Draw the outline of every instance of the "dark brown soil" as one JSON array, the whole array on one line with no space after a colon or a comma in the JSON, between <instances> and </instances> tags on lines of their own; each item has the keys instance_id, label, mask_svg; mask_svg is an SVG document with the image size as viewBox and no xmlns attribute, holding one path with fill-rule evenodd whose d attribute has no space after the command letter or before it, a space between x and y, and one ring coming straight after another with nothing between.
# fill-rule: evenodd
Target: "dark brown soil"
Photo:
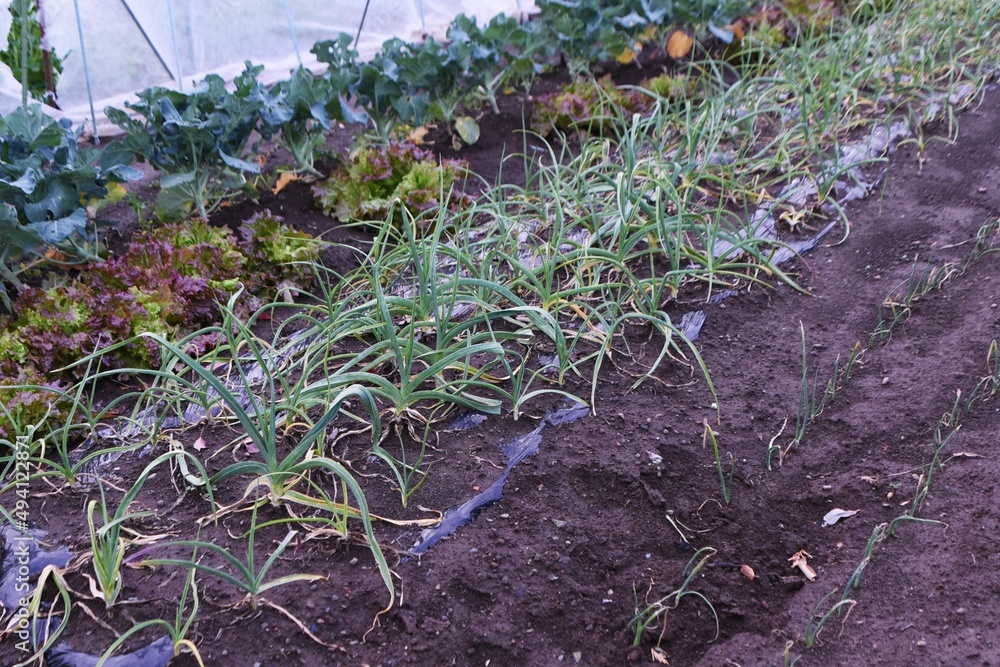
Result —
<instances>
[{"instance_id":1,"label":"dark brown soil","mask_svg":"<svg viewBox=\"0 0 1000 667\"><path fill-rule=\"evenodd\" d=\"M958 142L931 141L921 165L914 145L895 152L884 190L849 209L850 234L838 245L819 247L793 267L808 295L783 287L753 289L715 305L697 303L709 316L697 342L717 386L718 412L707 386L676 364L630 392L634 379L655 356L658 342L638 327L628 334L634 362L604 366L593 416L544 430L540 451L514 469L501 500L420 557L390 555L399 595L396 606L379 616L388 599L368 549L333 539L292 544L273 574L321 573L327 580L278 587L263 596L292 614L332 649L318 645L273 607L251 610L234 590L211 577L200 577L201 608L190 634L208 665L609 665L650 662L657 643L672 665L779 665L800 657L798 665L1000 665L1000 634L993 612L1000 590L996 436L1000 429L1000 395L984 397L963 413L971 392L985 374L988 344L1000 335L1000 253L986 254L914 303L910 319L894 328L890 340L868 347L880 303L911 276L915 262L965 264L980 226L1000 217L1000 91L991 91L977 110L960 114ZM466 500L502 474L499 443L532 430L551 403L520 419L492 417L473 431L441 432L430 475L404 513L378 477L387 470L350 453L376 514L415 519ZM932 460L934 429L956 402L961 390L961 428L948 443L917 516L939 523L902 522L875 550L847 616L832 615L812 648L805 646L810 619L838 601L877 527L907 513ZM99 601L86 605L118 633L142 619L174 617L181 576L126 568L122 604L105 613ZM794 432L802 376L800 322L805 332L810 367L818 367L821 389L859 341L864 350L850 377L797 445L765 467L768 443L787 448ZM295 226L345 244L325 259L341 272L353 265L367 233L333 224L314 210L304 185L293 184L281 197L260 201ZM501 156L522 150L519 95L506 98L503 118L484 117L481 144L460 153L490 182L497 178ZM638 609L678 589L691 556L705 546L716 552L690 584L718 614L719 636L709 606L690 595L668 614L666 629L644 633L637 648L628 625ZM146 533L193 536L193 521L207 512L207 504L190 496L174 510L177 493L167 479L154 480L139 498L160 514L139 527ZM87 552L79 492L45 495L41 484L32 515L53 541ZM84 613L74 613L66 640L77 650L105 648L114 637ZM705 420L717 431L720 450L735 457L731 503L725 504L711 448L702 446ZM200 534L243 555L248 513L240 513ZM420 529L379 525L378 533L385 548L407 550ZM281 524L260 531L259 552L268 553L287 532ZM804 548L817 579L809 583L787 559ZM126 485L147 461L122 459L119 474ZM175 437L223 443L226 434L193 430ZM859 513L823 528L824 514L837 507ZM67 579L77 592L87 591L86 580L74 573ZM283 517L281 508L262 508L261 520ZM251 210L246 204L225 214L236 220ZM208 465L216 469L231 459L225 452ZM519 179L509 160L503 178ZM753 582L740 572L743 564L754 569ZM4 664L11 648L0 644ZM174 664L196 664L186 655Z\"/></svg>"}]
</instances>

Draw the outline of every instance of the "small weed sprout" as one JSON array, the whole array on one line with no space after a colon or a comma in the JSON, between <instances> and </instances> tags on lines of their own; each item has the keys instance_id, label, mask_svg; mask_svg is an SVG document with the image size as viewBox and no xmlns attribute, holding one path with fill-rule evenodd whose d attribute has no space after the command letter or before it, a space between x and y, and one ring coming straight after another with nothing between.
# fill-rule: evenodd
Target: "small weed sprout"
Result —
<instances>
[{"instance_id":1,"label":"small weed sprout","mask_svg":"<svg viewBox=\"0 0 1000 667\"><path fill-rule=\"evenodd\" d=\"M895 327L909 319L914 303L934 289L940 289L946 281L960 274L965 269L959 269L957 264L951 262L938 266L919 268L919 258L915 258L913 267L909 279L895 288L878 307L876 317L876 328L869 338L868 349L872 348L878 343L886 343L890 340Z\"/></svg>"},{"instance_id":2,"label":"small weed sprout","mask_svg":"<svg viewBox=\"0 0 1000 667\"><path fill-rule=\"evenodd\" d=\"M959 389L956 393L956 398L951 412L943 415L936 425L932 435L933 456L926 473L919 477L915 498L908 514L912 517L916 516L921 504L929 491L932 480L936 470L943 468L942 455L944 449L961 428L959 421L962 392Z\"/></svg>"},{"instance_id":3,"label":"small weed sprout","mask_svg":"<svg viewBox=\"0 0 1000 667\"><path fill-rule=\"evenodd\" d=\"M666 630L668 612L677 608L684 597L693 596L704 602L711 612L716 624L716 633L713 641L718 638L720 630L718 617L713 606L702 593L689 589L691 583L708 561L717 552L713 547L703 547L694 554L682 572L686 577L680 587L661 598L641 609L636 601L636 614L630 622L629 627L634 629L633 646L639 646L643 635L646 630L659 624L661 628L658 638L657 647L662 641Z\"/></svg>"},{"instance_id":4,"label":"small weed sprout","mask_svg":"<svg viewBox=\"0 0 1000 667\"><path fill-rule=\"evenodd\" d=\"M811 420L813 409L813 401L814 397L809 386L809 372L806 339L803 322L800 323L802 371L794 440L795 444L801 443L804 438L807 427Z\"/></svg>"},{"instance_id":5,"label":"small weed sprout","mask_svg":"<svg viewBox=\"0 0 1000 667\"><path fill-rule=\"evenodd\" d=\"M730 466L728 478L725 475L720 454L719 446L717 440L717 434L710 426L706 418L703 422L704 431L703 436L703 449L707 448L708 441L712 443L715 464L718 472L723 498L726 504L730 503L732 487L732 482L735 469L735 459L731 452L727 452L730 460Z\"/></svg>"},{"instance_id":6,"label":"small weed sprout","mask_svg":"<svg viewBox=\"0 0 1000 667\"><path fill-rule=\"evenodd\" d=\"M860 343L855 345L845 365L841 368L841 355L837 355L830 378L820 391L820 379L818 366L810 377L807 342L803 324L800 320L801 360L802 368L794 437L784 450L774 443L777 436L770 442L766 456L767 468L771 470L771 456L774 451L779 452L779 466L784 455L791 447L802 443L808 428L823 412L827 404L835 399L838 390L847 384L854 366L861 354ZM778 435L785 429L783 425Z\"/></svg>"},{"instance_id":7,"label":"small weed sprout","mask_svg":"<svg viewBox=\"0 0 1000 667\"><path fill-rule=\"evenodd\" d=\"M102 667L112 660L112 656L116 650L122 646L128 638L148 628L159 627L167 632L173 642L175 657L185 648L194 658L200 667L204 667L204 662L196 644L187 636L198 613L200 604L197 583L195 579L195 568L188 571L178 604L176 615L173 623L163 619L154 619L138 623L121 635L103 654L98 661L95 667ZM192 560L197 557L196 550ZM190 595L190 608L188 601Z\"/></svg>"},{"instance_id":8,"label":"small weed sprout","mask_svg":"<svg viewBox=\"0 0 1000 667\"><path fill-rule=\"evenodd\" d=\"M995 243L995 239L1000 238L1000 218L990 221L981 226L977 233L972 250L966 260L962 268L963 273L973 263L986 254L1000 251Z\"/></svg>"},{"instance_id":9,"label":"small weed sprout","mask_svg":"<svg viewBox=\"0 0 1000 667\"><path fill-rule=\"evenodd\" d=\"M987 378L991 387L991 396L996 394L1000 389L1000 350L997 339L992 339L987 356L987 365L991 374Z\"/></svg>"},{"instance_id":10,"label":"small weed sprout","mask_svg":"<svg viewBox=\"0 0 1000 667\"><path fill-rule=\"evenodd\" d=\"M785 650L783 656L783 663L784 667L794 667L799 661L801 656L792 657L791 649L794 647L794 641L788 640L785 645Z\"/></svg>"},{"instance_id":11,"label":"small weed sprout","mask_svg":"<svg viewBox=\"0 0 1000 667\"><path fill-rule=\"evenodd\" d=\"M982 393L988 389L990 397L995 396L1000 389L1000 347L998 347L998 339L993 339L990 344L988 349L986 358L987 374L983 376L970 393L965 409L966 414L970 411L974 403L982 398Z\"/></svg>"},{"instance_id":12,"label":"small weed sprout","mask_svg":"<svg viewBox=\"0 0 1000 667\"><path fill-rule=\"evenodd\" d=\"M806 647L810 648L815 644L825 624L835 613L844 617L842 623L845 622L850 612L856 604L856 601L851 599L842 599L832 606L824 613L820 616L820 609L829 598L836 593L835 589L822 598L817 604L807 624L805 631L805 643Z\"/></svg>"},{"instance_id":13,"label":"small weed sprout","mask_svg":"<svg viewBox=\"0 0 1000 667\"><path fill-rule=\"evenodd\" d=\"M841 601L846 601L851 591L860 588L863 573L872 560L876 550L887 537L894 535L900 523L911 521L930 524L941 524L942 522L935 520L919 518L906 514L895 518L890 522L877 525L871 535L861 560L845 584Z\"/></svg>"}]
</instances>

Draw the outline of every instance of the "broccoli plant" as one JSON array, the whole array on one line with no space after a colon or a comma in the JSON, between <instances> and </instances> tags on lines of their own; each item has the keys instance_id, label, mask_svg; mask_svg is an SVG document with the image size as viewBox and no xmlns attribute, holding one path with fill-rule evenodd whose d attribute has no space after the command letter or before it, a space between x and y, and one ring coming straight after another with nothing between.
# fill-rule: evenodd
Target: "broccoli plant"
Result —
<instances>
[{"instance_id":1,"label":"broccoli plant","mask_svg":"<svg viewBox=\"0 0 1000 667\"><path fill-rule=\"evenodd\" d=\"M388 144L394 129L398 123L417 125L422 123L430 105L428 94L423 86L424 78L432 75L433 64L427 63L423 64L415 57L411 46L396 37L384 43L379 53L361 67L356 92L358 103L363 107L372 123L376 137L384 144ZM407 63L408 73L404 75L400 61Z\"/></svg>"},{"instance_id":2,"label":"broccoli plant","mask_svg":"<svg viewBox=\"0 0 1000 667\"><path fill-rule=\"evenodd\" d=\"M484 93L490 98L495 109L495 100L492 96L491 82L499 63L499 53L493 45L489 44L473 18L460 14L453 20L447 32L448 46L440 51L440 62L435 75L429 82L433 113L451 128L453 123L461 139L468 144L475 143L479 135L479 126L470 116L456 117L456 111L461 104L467 103L475 93ZM430 38L424 46L432 48L436 46Z\"/></svg>"},{"instance_id":3,"label":"broccoli plant","mask_svg":"<svg viewBox=\"0 0 1000 667\"><path fill-rule=\"evenodd\" d=\"M723 42L728 43L732 42L735 36L729 24L734 19L741 16L747 12L751 4L748 0L626 0L614 22L632 38L649 26L683 26L690 29L705 28ZM672 30L664 31L664 37L668 37Z\"/></svg>"},{"instance_id":4,"label":"broccoli plant","mask_svg":"<svg viewBox=\"0 0 1000 667\"><path fill-rule=\"evenodd\" d=\"M259 131L265 139L276 135L278 141L294 158L299 172L319 175L314 166L315 152L324 142L331 121L367 123L367 116L354 110L347 101L347 97L353 94L359 74L355 52L349 49L350 36L343 34L336 40L317 43L312 50L320 61L330 65L324 77L317 77L303 67L293 71L289 79L277 83L268 90L258 83L250 94L261 103Z\"/></svg>"},{"instance_id":5,"label":"broccoli plant","mask_svg":"<svg viewBox=\"0 0 1000 667\"><path fill-rule=\"evenodd\" d=\"M486 51L495 54L494 65L482 85L483 91L495 113L499 113L496 94L502 87L509 85L518 85L530 90L530 83L543 71L538 56L545 53L541 32L538 28L539 23L533 22L522 24L514 18L501 13L494 17L478 34L469 33Z\"/></svg>"},{"instance_id":6,"label":"broccoli plant","mask_svg":"<svg viewBox=\"0 0 1000 667\"><path fill-rule=\"evenodd\" d=\"M361 66L358 60L358 52L350 47L354 38L349 34L341 32L336 39L316 42L311 50L319 62L326 64L328 68L324 74L324 78L329 82L333 94L339 97L343 103L354 96L360 83L361 73Z\"/></svg>"},{"instance_id":7,"label":"broccoli plant","mask_svg":"<svg viewBox=\"0 0 1000 667\"><path fill-rule=\"evenodd\" d=\"M27 108L19 107L5 117L0 116L0 277L16 288L21 286L13 263L26 254L37 253L42 247L55 246L64 253L85 259L96 259L95 254L79 241L90 238L88 208L109 195L108 185L142 178L138 171L109 158L103 160L104 168L96 166L97 151L77 148L81 128L74 130L68 120L57 121L46 115L37 104ZM0 281L0 299L9 310L10 304L4 285Z\"/></svg>"},{"instance_id":8,"label":"broccoli plant","mask_svg":"<svg viewBox=\"0 0 1000 667\"><path fill-rule=\"evenodd\" d=\"M258 94L256 76L263 67L247 65L244 73L236 77L236 92L228 93L223 78L210 74L189 94L158 87L148 88L138 94L139 101L125 105L141 117L136 120L121 110L110 107L104 111L127 135L105 151L105 156L114 159L130 156L149 163L161 172L161 190L157 203L161 211L168 213L184 212L193 204L201 217L206 218L218 205L242 192L251 196L256 193L244 175L260 173L257 165L244 159L257 117L264 103Z\"/></svg>"},{"instance_id":9,"label":"broccoli plant","mask_svg":"<svg viewBox=\"0 0 1000 667\"><path fill-rule=\"evenodd\" d=\"M629 43L627 35L617 24L615 20L625 10L623 5L614 6L606 5L599 0L537 0L542 11L540 19L544 31L553 44L557 44L560 50L572 77L577 78L587 72L596 64L614 59L621 54Z\"/></svg>"}]
</instances>

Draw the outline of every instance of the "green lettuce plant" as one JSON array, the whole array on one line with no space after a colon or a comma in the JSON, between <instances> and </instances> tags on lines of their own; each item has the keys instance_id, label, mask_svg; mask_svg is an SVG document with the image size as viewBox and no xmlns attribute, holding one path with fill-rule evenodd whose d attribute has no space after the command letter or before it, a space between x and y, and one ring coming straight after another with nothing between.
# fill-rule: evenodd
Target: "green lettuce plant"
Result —
<instances>
[{"instance_id":1,"label":"green lettuce plant","mask_svg":"<svg viewBox=\"0 0 1000 667\"><path fill-rule=\"evenodd\" d=\"M328 215L332 214L342 220L382 220L388 213L397 199L414 215L445 203L454 209L467 200L467 196L457 193L449 194L465 175L466 166L463 162L451 160L436 161L430 153L406 143L392 143L386 146L371 146L358 151L351 160L327 179L313 187L317 205ZM442 200L442 195L448 197L447 202Z\"/></svg>"},{"instance_id":2,"label":"green lettuce plant","mask_svg":"<svg viewBox=\"0 0 1000 667\"><path fill-rule=\"evenodd\" d=\"M565 132L580 129L592 132L599 132L611 119L627 117L639 109L636 98L627 94L612 82L610 74L598 79L574 79L559 92L538 96L533 112L531 129L544 137L555 129Z\"/></svg>"},{"instance_id":3,"label":"green lettuce plant","mask_svg":"<svg viewBox=\"0 0 1000 667\"><path fill-rule=\"evenodd\" d=\"M162 227L139 236L124 254L90 266L74 279L59 277L39 287L25 287L18 301L16 316L0 316L0 322L11 330L8 344L0 337L0 364L30 363L44 373L75 362L82 354L131 338L147 331L167 336L193 330L212 322L218 315L218 304L243 285L254 297L266 296L284 282L308 283L310 273L302 264L317 260L320 245L305 234L283 226L281 219L266 213L247 221L239 238L227 228L216 228L199 219ZM146 340L136 340L107 354L105 365L146 367L159 364L158 347Z\"/></svg>"}]
</instances>

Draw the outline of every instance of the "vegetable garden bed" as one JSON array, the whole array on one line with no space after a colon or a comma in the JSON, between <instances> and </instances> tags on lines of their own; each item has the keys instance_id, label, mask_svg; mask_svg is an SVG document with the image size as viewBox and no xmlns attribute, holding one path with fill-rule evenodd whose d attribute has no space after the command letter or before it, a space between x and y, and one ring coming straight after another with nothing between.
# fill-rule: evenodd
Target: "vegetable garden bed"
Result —
<instances>
[{"instance_id":1,"label":"vegetable garden bed","mask_svg":"<svg viewBox=\"0 0 1000 667\"><path fill-rule=\"evenodd\" d=\"M210 80L196 105L172 93L150 91L137 109L150 123L117 117L130 132L72 198L53 186L47 199L10 177L10 222L40 237L18 241L56 263L93 250L92 263L34 274L6 254L13 311L0 338L6 485L0 498L9 523L29 522L44 554L21 599L7 578L0 587L13 622L0 647L10 664L80 665L110 649L151 651L128 664L175 664L691 664L992 664L1000 639L990 617L997 540L991 534L1000 371L998 295L1000 112L991 29L999 9L951 0L802 25L786 45L765 43L766 29L792 30L765 9L733 22L690 18L741 47L742 70L726 63L727 46L650 59L649 50L678 48L676 33L607 32L561 40L569 71L536 81L529 94L484 77L497 112L466 108L445 93L468 83L469 68L450 87L419 83L433 49L390 43L353 88L316 104L284 104L339 79L296 76L272 89L255 88L250 67L232 95ZM96 212L118 221L110 259L78 234L42 248L53 217L83 233ZM408 54L409 106L386 106L369 85ZM378 134L427 144L370 144L338 155L357 132L323 127L357 115L361 106ZM99 212L95 196L137 176L125 164L138 153L160 170ZM17 573L18 533L6 527L4 573ZM316 47L349 70L348 40ZM573 77L617 55L610 80ZM516 82L532 78L534 66L507 54ZM457 21L449 47L452 58L474 26ZM53 151L64 141L52 127L35 138ZM633 63L640 35L656 42ZM297 166L281 175L270 167L291 157ZM41 381L59 381L57 393L38 392Z\"/></svg>"}]
</instances>

